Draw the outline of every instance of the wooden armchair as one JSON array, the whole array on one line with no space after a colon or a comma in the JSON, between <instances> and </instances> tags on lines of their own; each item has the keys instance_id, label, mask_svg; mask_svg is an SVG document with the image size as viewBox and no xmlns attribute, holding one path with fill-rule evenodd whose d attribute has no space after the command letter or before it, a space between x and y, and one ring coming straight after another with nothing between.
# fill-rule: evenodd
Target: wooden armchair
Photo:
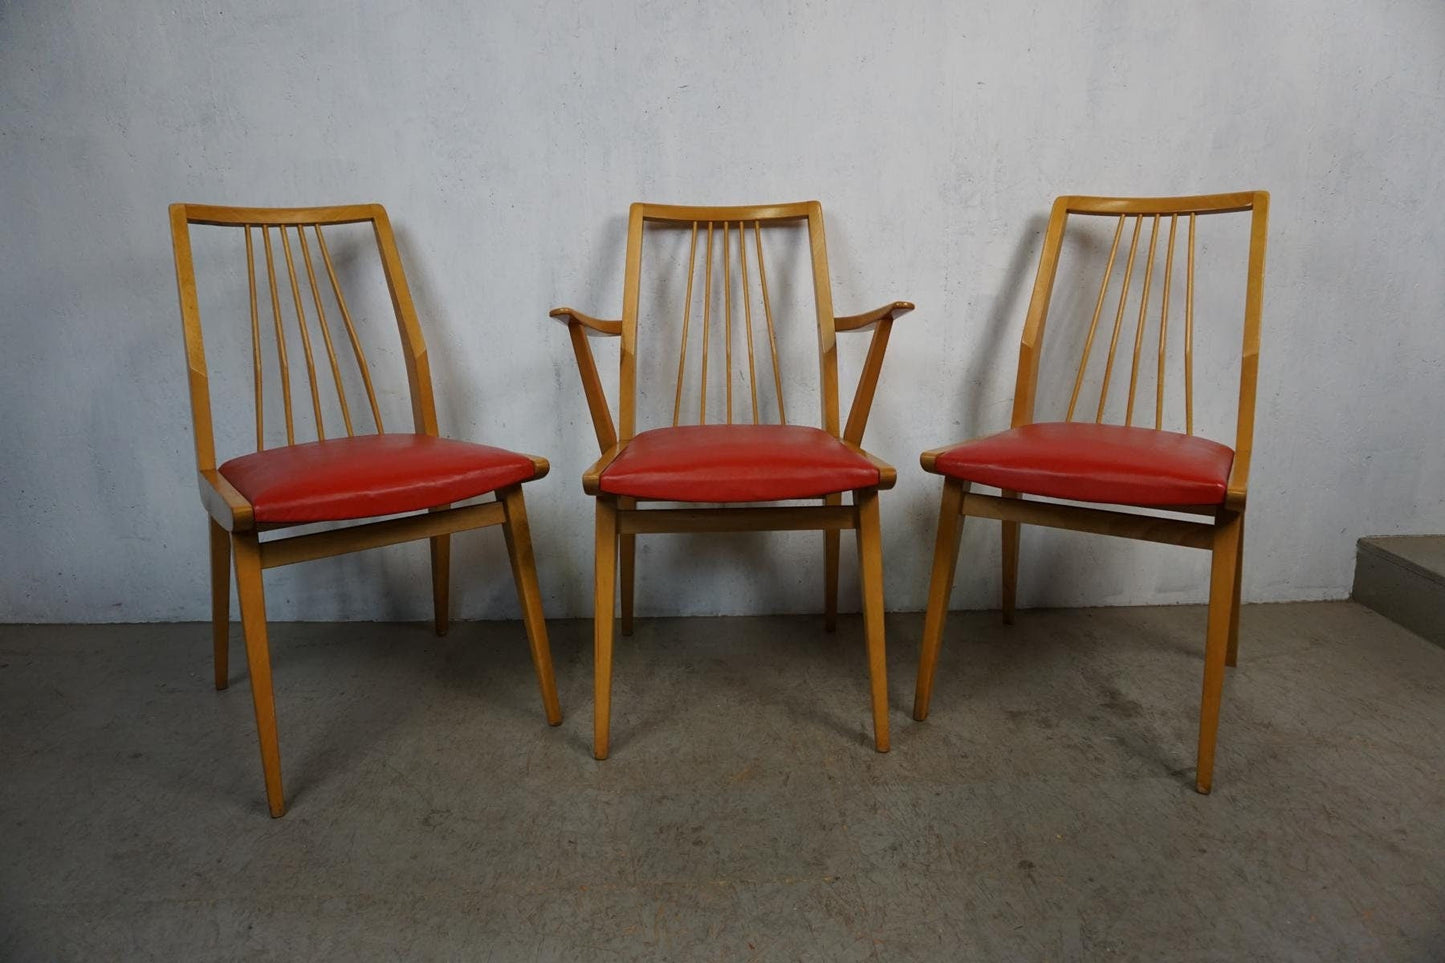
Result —
<instances>
[{"instance_id":1,"label":"wooden armchair","mask_svg":"<svg viewBox=\"0 0 1445 963\"><path fill-rule=\"evenodd\" d=\"M503 528L548 723L561 721L521 485L548 473L546 459L439 437L427 351L386 212L379 204L294 210L173 204L170 216L187 362L201 500L210 517L211 575L216 689L228 686L229 566L233 556L269 810L277 818L285 812L261 572L268 568L417 539L430 539L435 631L444 635L448 626L450 533L497 524ZM209 384L191 242L192 224L243 229L249 299L257 450L217 465ZM372 230L399 331L410 390L413 425L403 432L385 432L370 369L323 228L366 223ZM284 407L285 445L267 447L262 386L273 377L263 371L263 331L273 330L276 385ZM298 441L299 412L294 411L287 327L292 327L302 352L316 441ZM357 364L372 424L351 412L342 369ZM314 523L349 521L382 516L401 516L317 532L262 539L261 534ZM352 351L348 361L326 315L329 299ZM329 406L327 368L340 405ZM265 282L258 294L257 261L264 261ZM487 502L455 506L491 492L496 496ZM287 281L278 283L277 260L284 260ZM298 268L305 277L308 297L303 297ZM332 408L331 438L324 415ZM317 277L329 282L328 300Z\"/></svg>"},{"instance_id":2,"label":"wooden armchair","mask_svg":"<svg viewBox=\"0 0 1445 963\"><path fill-rule=\"evenodd\" d=\"M594 756L608 756L614 616L619 551L621 562L621 616L624 635L632 630L635 538L640 533L823 530L824 534L825 625L830 631L836 625L839 531L857 531L876 750L888 750L881 541L876 493L895 484L896 471L860 448L893 320L914 306L898 301L858 316L834 317L821 205L807 202L764 206L704 207L633 204L630 211L621 320L601 320L564 306L550 313L567 324L602 457L583 474L583 490L596 497ZM671 426L637 432L637 357L644 228L689 231L687 279ZM802 223L807 227L820 363L821 428L789 423L762 237L765 230ZM846 424L840 424L835 332L871 328L874 332ZM723 376L726 414L722 424L708 424L709 345L715 338L715 280L722 280ZM589 344L589 335L621 338L619 416L615 425ZM683 424L684 383L688 372L689 331L700 327L698 424ZM734 422L734 318L740 313L746 335L748 396L739 402L739 421ZM768 389L755 354L768 353L779 424L763 424L758 394ZM700 326L694 324L694 275L700 249L704 259ZM766 336L754 334L753 269ZM645 502L708 503L715 507L641 508ZM734 302L733 249L741 292L741 312ZM822 504L763 507L749 503L814 501ZM713 270L719 248L722 271ZM842 504L845 492L852 492L852 504Z\"/></svg>"},{"instance_id":3,"label":"wooden armchair","mask_svg":"<svg viewBox=\"0 0 1445 963\"><path fill-rule=\"evenodd\" d=\"M1019 553L1019 529L1023 523L1126 537L1211 550L1212 563L1196 775L1198 792L1210 792L1225 666L1236 662L1245 507L1252 445L1269 194L1263 191L1192 197L1139 199L1063 196L1053 206L1022 338L1011 430L922 454L922 467L945 478L914 704L914 719L927 718L964 515L1003 520L1002 603L1004 621L1013 622ZM1194 327L1196 224L1201 216L1248 212L1250 217L1237 420L1233 448L1194 434ZM1040 355L1066 227L1070 216L1113 218L1113 239L1063 422L1039 422L1035 417ZM1183 331L1183 433L1164 429L1166 363L1177 246L1185 248ZM1074 421L1124 233L1130 235L1094 420ZM1105 423L1116 350L1127 337L1126 304L1140 259L1142 281L1123 425ZM1156 364L1144 350L1157 248L1164 245L1152 429L1133 422L1147 419L1147 408L1136 404L1141 372ZM1104 510L1061 501L1121 505L1125 510ZM999 488L999 496L971 492L975 484ZM1148 225L1147 253L1139 258L1141 235ZM1173 517L1179 514L1204 516L1205 522Z\"/></svg>"}]
</instances>

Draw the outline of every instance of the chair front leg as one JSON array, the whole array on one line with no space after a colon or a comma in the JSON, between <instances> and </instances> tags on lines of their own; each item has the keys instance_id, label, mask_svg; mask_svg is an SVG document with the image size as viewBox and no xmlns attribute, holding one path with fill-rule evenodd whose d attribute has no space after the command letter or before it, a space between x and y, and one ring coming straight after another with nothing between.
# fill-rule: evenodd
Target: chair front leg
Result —
<instances>
[{"instance_id":1,"label":"chair front leg","mask_svg":"<svg viewBox=\"0 0 1445 963\"><path fill-rule=\"evenodd\" d=\"M840 532L835 529L824 530L825 548L824 585L824 627L826 632L836 632L838 595L840 551ZM842 505L842 494L824 496L824 505Z\"/></svg>"},{"instance_id":2,"label":"chair front leg","mask_svg":"<svg viewBox=\"0 0 1445 963\"><path fill-rule=\"evenodd\" d=\"M926 720L929 710L937 660L955 573L963 522L961 512L963 499L970 487L967 483L948 478L944 483L937 530L916 686L913 718L918 721Z\"/></svg>"},{"instance_id":3,"label":"chair front leg","mask_svg":"<svg viewBox=\"0 0 1445 963\"><path fill-rule=\"evenodd\" d=\"M215 688L219 691L228 688L229 662L229 621L231 566L230 533L213 519L209 521L214 678Z\"/></svg>"},{"instance_id":4,"label":"chair front leg","mask_svg":"<svg viewBox=\"0 0 1445 963\"><path fill-rule=\"evenodd\" d=\"M1001 526L1002 540L1001 607L1003 623L1009 625L1013 624L1015 616L1016 595L1019 560L1019 548L1021 523L1014 521L1003 521ZM1003 490L1002 496L1016 498L1017 493Z\"/></svg>"},{"instance_id":5,"label":"chair front leg","mask_svg":"<svg viewBox=\"0 0 1445 963\"><path fill-rule=\"evenodd\" d=\"M449 595L451 534L430 537L430 553L433 587L434 629L436 636L445 636L449 628Z\"/></svg>"},{"instance_id":6,"label":"chair front leg","mask_svg":"<svg viewBox=\"0 0 1445 963\"><path fill-rule=\"evenodd\" d=\"M505 511L503 530L525 628L547 720L553 726L560 724L562 717L547 633L523 493L520 486L512 486L497 493Z\"/></svg>"},{"instance_id":7,"label":"chair front leg","mask_svg":"<svg viewBox=\"0 0 1445 963\"><path fill-rule=\"evenodd\" d=\"M271 672L259 542L255 532L234 534L233 548L238 596L269 811L274 818L284 815L286 809L282 786L279 747Z\"/></svg>"},{"instance_id":8,"label":"chair front leg","mask_svg":"<svg viewBox=\"0 0 1445 963\"><path fill-rule=\"evenodd\" d=\"M613 498L600 496L596 500L594 612L594 757L599 760L607 759L609 746L614 618L618 553L617 506Z\"/></svg>"},{"instance_id":9,"label":"chair front leg","mask_svg":"<svg viewBox=\"0 0 1445 963\"><path fill-rule=\"evenodd\" d=\"M1199 792L1207 794L1211 791L1216 741L1231 623L1231 613L1242 528L1242 515L1225 511L1216 522L1212 548L1211 580L1197 760L1196 787Z\"/></svg>"},{"instance_id":10,"label":"chair front leg","mask_svg":"<svg viewBox=\"0 0 1445 963\"><path fill-rule=\"evenodd\" d=\"M863 614L869 667L875 750L886 753L890 747L888 720L888 709L881 532L877 492L872 488L853 493L858 515L857 541Z\"/></svg>"}]
</instances>

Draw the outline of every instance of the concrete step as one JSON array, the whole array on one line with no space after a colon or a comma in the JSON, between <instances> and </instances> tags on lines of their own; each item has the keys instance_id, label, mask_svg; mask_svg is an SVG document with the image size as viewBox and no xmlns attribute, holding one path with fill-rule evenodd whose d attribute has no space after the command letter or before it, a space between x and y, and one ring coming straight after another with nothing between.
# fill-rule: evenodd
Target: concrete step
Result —
<instances>
[{"instance_id":1,"label":"concrete step","mask_svg":"<svg viewBox=\"0 0 1445 963\"><path fill-rule=\"evenodd\" d=\"M1445 535L1362 537L1357 544L1357 559L1352 598L1435 643L1445 647Z\"/></svg>"}]
</instances>

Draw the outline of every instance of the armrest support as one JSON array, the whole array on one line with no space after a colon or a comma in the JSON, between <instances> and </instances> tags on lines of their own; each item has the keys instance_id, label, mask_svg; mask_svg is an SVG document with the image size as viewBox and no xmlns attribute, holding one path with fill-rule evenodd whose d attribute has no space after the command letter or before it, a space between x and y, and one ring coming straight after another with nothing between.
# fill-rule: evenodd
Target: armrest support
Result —
<instances>
[{"instance_id":1,"label":"armrest support","mask_svg":"<svg viewBox=\"0 0 1445 963\"><path fill-rule=\"evenodd\" d=\"M216 522L228 531L249 531L255 527L254 511L250 503L215 469L203 469L198 472L198 482L201 500L206 510Z\"/></svg>"},{"instance_id":2,"label":"armrest support","mask_svg":"<svg viewBox=\"0 0 1445 963\"><path fill-rule=\"evenodd\" d=\"M897 301L863 314L834 319L837 331L858 330L869 326L876 325L847 419L843 435L844 440L854 445L860 445L871 409L892 324L895 318L912 310L915 306L909 302Z\"/></svg>"},{"instance_id":3,"label":"armrest support","mask_svg":"<svg viewBox=\"0 0 1445 963\"><path fill-rule=\"evenodd\" d=\"M606 335L621 335L621 322L596 319L566 307L551 310L549 315L566 323L576 359L587 402L600 450L605 452L616 444L616 431L608 403L604 393L593 354L587 336L587 331L591 330Z\"/></svg>"}]
</instances>

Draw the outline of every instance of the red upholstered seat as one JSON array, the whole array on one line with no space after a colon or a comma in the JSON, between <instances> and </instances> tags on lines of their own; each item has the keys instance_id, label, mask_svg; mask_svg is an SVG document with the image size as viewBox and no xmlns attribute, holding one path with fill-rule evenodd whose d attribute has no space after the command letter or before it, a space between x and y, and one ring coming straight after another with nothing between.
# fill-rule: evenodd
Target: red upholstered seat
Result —
<instances>
[{"instance_id":1,"label":"red upholstered seat","mask_svg":"<svg viewBox=\"0 0 1445 963\"><path fill-rule=\"evenodd\" d=\"M220 466L220 473L252 504L257 522L304 522L342 520L416 511L467 499L535 477L536 471L531 458L504 449L417 434L381 434L341 438L269 449L233 459Z\"/></svg>"},{"instance_id":2,"label":"red upholstered seat","mask_svg":"<svg viewBox=\"0 0 1445 963\"><path fill-rule=\"evenodd\" d=\"M636 435L600 476L599 488L609 494L670 501L717 502L772 501L813 497L878 485L881 473L873 463L821 429L788 425L732 425L722 424L653 429Z\"/></svg>"},{"instance_id":3,"label":"red upholstered seat","mask_svg":"<svg viewBox=\"0 0 1445 963\"><path fill-rule=\"evenodd\" d=\"M937 455L933 471L963 480L1034 495L1081 501L1138 506L1213 505L1223 502L1234 453L1228 446L1195 436L1138 427L1075 422L1030 424L955 446Z\"/></svg>"}]
</instances>

